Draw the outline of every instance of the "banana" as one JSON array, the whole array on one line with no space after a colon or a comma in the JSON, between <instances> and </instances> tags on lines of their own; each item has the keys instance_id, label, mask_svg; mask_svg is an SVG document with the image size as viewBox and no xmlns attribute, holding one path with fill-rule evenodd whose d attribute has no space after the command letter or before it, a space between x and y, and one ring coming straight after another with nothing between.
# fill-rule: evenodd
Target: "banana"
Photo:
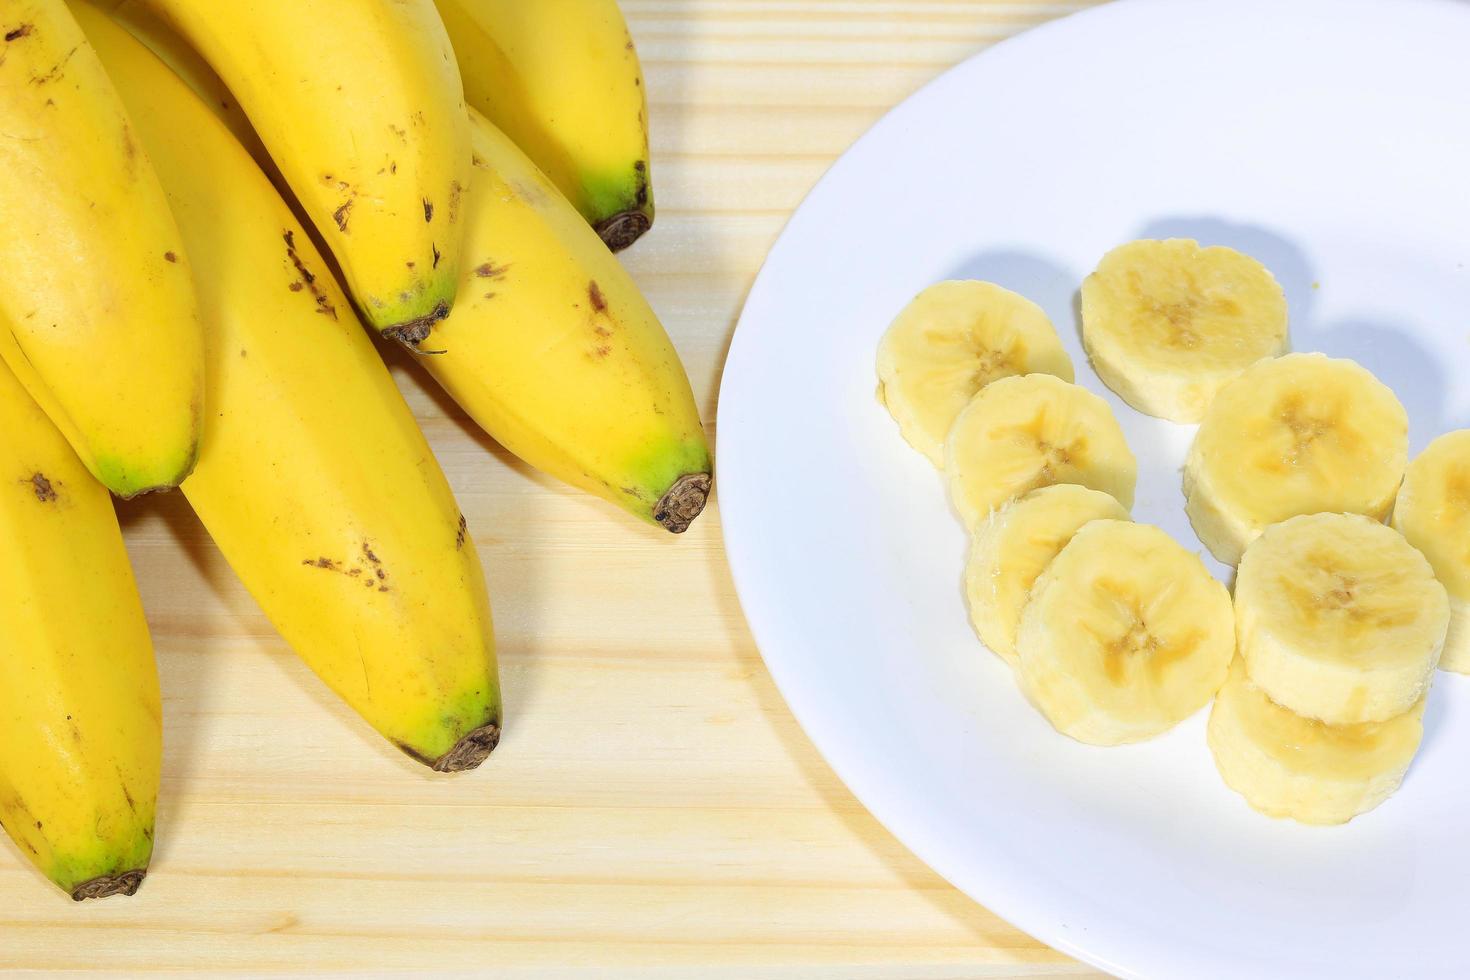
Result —
<instances>
[{"instance_id":1,"label":"banana","mask_svg":"<svg viewBox=\"0 0 1470 980\"><path fill-rule=\"evenodd\" d=\"M711 486L711 460L687 375L665 331L628 274L571 206L513 143L481 117L472 112L476 166L467 199L467 261L460 286L461 302L449 318L436 324L422 347L438 352L419 361L479 425L505 447L536 468L615 503L643 519L679 534L702 511Z\"/></svg>"},{"instance_id":2,"label":"banana","mask_svg":"<svg viewBox=\"0 0 1470 980\"><path fill-rule=\"evenodd\" d=\"M1238 569L1235 590L1236 626L1240 653L1253 682L1276 702L1298 714L1336 725L1381 721L1405 711L1423 696L1439 658L1449 621L1448 598L1426 559L1394 530L1359 514L1301 515L1267 529L1247 550Z\"/></svg>"},{"instance_id":3,"label":"banana","mask_svg":"<svg viewBox=\"0 0 1470 980\"><path fill-rule=\"evenodd\" d=\"M1114 520L1096 520L1079 529L1036 582L1022 614L1018 635L1019 677L1023 691L1059 732L1092 745L1113 745L1148 739L1170 728L1205 705L1224 682L1236 647L1230 595L1208 572L1201 561L1158 528Z\"/></svg>"},{"instance_id":4,"label":"banana","mask_svg":"<svg viewBox=\"0 0 1470 980\"><path fill-rule=\"evenodd\" d=\"M1317 825L1341 824L1378 806L1397 790L1421 742L1425 702L1422 698L1407 711L1381 722L1346 725L1329 725L1297 715L1270 700L1249 678L1239 658L1232 665L1229 679L1217 696L1207 725L1207 741L1224 782L1261 813Z\"/></svg>"},{"instance_id":5,"label":"banana","mask_svg":"<svg viewBox=\"0 0 1470 980\"><path fill-rule=\"evenodd\" d=\"M999 379L982 389L957 417L946 440L945 464L951 499L966 527L973 529L990 513L1011 499L1039 487L1061 483L1075 483L1110 494L1126 508L1131 508L1136 480L1136 462L1106 401L1081 387L1044 373Z\"/></svg>"},{"instance_id":6,"label":"banana","mask_svg":"<svg viewBox=\"0 0 1470 980\"><path fill-rule=\"evenodd\" d=\"M0 784L0 823L27 859L76 900L134 893L144 878L152 850L162 744L160 695L149 634L111 500L11 371L0 369L0 532L6 544L0 558Z\"/></svg>"},{"instance_id":7,"label":"banana","mask_svg":"<svg viewBox=\"0 0 1470 980\"><path fill-rule=\"evenodd\" d=\"M965 589L973 627L983 643L1013 666L1017 663L1016 636L1022 613L1035 581L1078 530L1091 521L1105 519L1128 521L1128 511L1108 494L1077 485L1059 484L1034 490L1004 505L975 529L965 575Z\"/></svg>"},{"instance_id":8,"label":"banana","mask_svg":"<svg viewBox=\"0 0 1470 980\"><path fill-rule=\"evenodd\" d=\"M1449 630L1439 664L1441 669L1470 674L1470 430L1461 430L1440 436L1409 465L1394 508L1393 524L1415 548L1425 555L1448 592L1451 613Z\"/></svg>"},{"instance_id":9,"label":"banana","mask_svg":"<svg viewBox=\"0 0 1470 980\"><path fill-rule=\"evenodd\" d=\"M202 423L204 376L202 341L188 257L152 167L102 67L61 0L15 0L0 7L0 212L6 224L0 243L0 356L60 429L93 476L124 498L177 485L195 465Z\"/></svg>"},{"instance_id":10,"label":"banana","mask_svg":"<svg viewBox=\"0 0 1470 980\"><path fill-rule=\"evenodd\" d=\"M1237 564L1246 548L1266 527L1297 515L1330 512L1360 513L1380 520L1388 516L1407 463L1407 414L1392 391L1355 362L1313 354L1291 354L1257 363L1223 387L1210 406L1189 451L1183 477L1186 512L1198 536L1216 558L1227 564Z\"/></svg>"},{"instance_id":11,"label":"banana","mask_svg":"<svg viewBox=\"0 0 1470 980\"><path fill-rule=\"evenodd\" d=\"M877 359L879 398L897 422L906 441L942 469L945 438L955 419L979 390L998 378L1035 373L1051 374L1071 383L1074 379L1073 365L1047 316L1037 305L1015 293L987 281L945 281L925 289L899 314L880 342Z\"/></svg>"},{"instance_id":12,"label":"banana","mask_svg":"<svg viewBox=\"0 0 1470 980\"><path fill-rule=\"evenodd\" d=\"M654 217L645 95L639 58L616 0L436 0L457 56L467 101L520 146L563 193L615 252L629 246L650 228Z\"/></svg>"},{"instance_id":13,"label":"banana","mask_svg":"<svg viewBox=\"0 0 1470 980\"><path fill-rule=\"evenodd\" d=\"M1267 269L1251 257L1222 246L1203 248L1189 239L1138 240L1111 250L1082 284L1081 301L1084 346L1100 378L1128 404L1143 413L1181 423L1199 422L1219 389L1258 360L1284 353L1288 344L1287 304L1283 291Z\"/></svg>"},{"instance_id":14,"label":"banana","mask_svg":"<svg viewBox=\"0 0 1470 980\"><path fill-rule=\"evenodd\" d=\"M136 2L182 35L204 58L235 95L291 189L332 253L363 316L384 334L410 344L422 339L431 323L447 314L454 301L463 232L462 194L469 183L471 150L461 83L449 40L430 0L254 0L223 4L208 0L108 0L114 8Z\"/></svg>"},{"instance_id":15,"label":"banana","mask_svg":"<svg viewBox=\"0 0 1470 980\"><path fill-rule=\"evenodd\" d=\"M246 153L204 104L142 45L93 7L73 6L138 122L141 139L151 150L200 274L202 310L207 334L212 405L199 464L182 489L222 552L284 638L322 679L371 725L411 756L444 772L471 768L485 759L500 737L501 708L489 608L478 558L450 489L381 359L303 230Z\"/></svg>"}]
</instances>

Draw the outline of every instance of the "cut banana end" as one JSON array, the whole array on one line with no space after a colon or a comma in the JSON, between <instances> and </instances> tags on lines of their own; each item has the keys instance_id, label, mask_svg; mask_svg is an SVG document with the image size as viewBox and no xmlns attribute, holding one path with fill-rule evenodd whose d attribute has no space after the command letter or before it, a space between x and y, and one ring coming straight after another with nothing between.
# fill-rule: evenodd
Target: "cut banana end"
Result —
<instances>
[{"instance_id":1,"label":"cut banana end","mask_svg":"<svg viewBox=\"0 0 1470 980\"><path fill-rule=\"evenodd\" d=\"M1100 519L1079 529L1033 586L1018 632L1019 678L1023 691L1059 732L1085 743L1112 745L1148 739L1170 728L1205 705L1224 682L1236 646L1230 596L1199 559L1157 527Z\"/></svg>"},{"instance_id":2,"label":"cut banana end","mask_svg":"<svg viewBox=\"0 0 1470 980\"><path fill-rule=\"evenodd\" d=\"M997 380L980 391L957 417L946 441L945 467L954 506L967 527L972 529L1009 500L1035 489L1055 484L1078 484L1107 493L1131 510L1136 480L1136 461L1108 404L1095 394L1050 375L1034 374Z\"/></svg>"},{"instance_id":3,"label":"cut banana end","mask_svg":"<svg viewBox=\"0 0 1470 980\"><path fill-rule=\"evenodd\" d=\"M1137 240L1110 251L1080 289L1084 346L1101 379L1131 406L1146 414L1183 423L1199 422L1219 389L1256 361L1285 352L1288 344L1287 304L1283 291L1269 271L1255 259L1222 245L1204 248L1190 239Z\"/></svg>"},{"instance_id":4,"label":"cut banana end","mask_svg":"<svg viewBox=\"0 0 1470 980\"><path fill-rule=\"evenodd\" d=\"M1074 377L1073 365L1049 319L1036 303L994 284L970 279L937 283L920 293L896 319L880 343L877 360L880 397L908 442L941 469L944 464L944 440L955 419L977 392L999 378L1035 373L1051 374L1070 382Z\"/></svg>"},{"instance_id":5,"label":"cut banana end","mask_svg":"<svg viewBox=\"0 0 1470 980\"><path fill-rule=\"evenodd\" d=\"M1061 484L1035 490L1005 505L976 529L964 580L972 625L983 643L1013 666L1017 663L1016 636L1023 609L1035 581L1079 529L1095 519L1129 520L1128 511L1109 494L1075 485Z\"/></svg>"},{"instance_id":6,"label":"cut banana end","mask_svg":"<svg viewBox=\"0 0 1470 980\"><path fill-rule=\"evenodd\" d=\"M1451 621L1439 667L1456 672L1470 673L1470 430L1460 430L1439 437L1409 465L1394 510L1393 523L1414 547L1425 555L1450 597Z\"/></svg>"},{"instance_id":7,"label":"cut banana end","mask_svg":"<svg viewBox=\"0 0 1470 980\"><path fill-rule=\"evenodd\" d=\"M1386 518L1400 484L1407 459L1407 414L1393 392L1357 363L1316 354L1293 354L1258 362L1221 389L1208 409L1187 457L1183 481L1187 513L1198 536L1217 559L1236 565L1247 547L1266 527L1304 513L1359 513L1381 520Z\"/></svg>"},{"instance_id":8,"label":"cut banana end","mask_svg":"<svg viewBox=\"0 0 1470 980\"><path fill-rule=\"evenodd\" d=\"M1361 515L1323 514L1296 517L1268 529L1247 551L1238 569L1235 591L1236 630L1240 652L1252 681L1277 703L1301 715L1338 725L1382 721L1404 712L1423 697L1439 659L1449 620L1448 598L1426 559L1394 530Z\"/></svg>"},{"instance_id":9,"label":"cut banana end","mask_svg":"<svg viewBox=\"0 0 1470 980\"><path fill-rule=\"evenodd\" d=\"M1406 712L1382 722L1335 726L1304 718L1275 703L1249 679L1239 659L1232 666L1229 680L1218 694L1207 726L1207 740L1224 782L1261 813L1319 825L1341 824L1379 805L1397 790L1421 742L1425 702L1422 698Z\"/></svg>"}]
</instances>

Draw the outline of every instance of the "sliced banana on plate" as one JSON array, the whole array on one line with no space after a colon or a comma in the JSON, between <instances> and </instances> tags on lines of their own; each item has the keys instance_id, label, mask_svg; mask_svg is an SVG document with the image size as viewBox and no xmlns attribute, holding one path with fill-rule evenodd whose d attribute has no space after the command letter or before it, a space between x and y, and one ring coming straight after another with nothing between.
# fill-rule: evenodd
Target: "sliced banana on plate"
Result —
<instances>
[{"instance_id":1,"label":"sliced banana on plate","mask_svg":"<svg viewBox=\"0 0 1470 980\"><path fill-rule=\"evenodd\" d=\"M1320 514L1295 517L1268 529L1247 550L1236 575L1235 600L1237 645L1252 680L1275 702L1301 715L1336 725L1381 721L1408 710L1426 692L1441 652L1449 620L1448 598L1426 559L1395 530L1360 515Z\"/></svg>"},{"instance_id":2,"label":"sliced banana on plate","mask_svg":"<svg viewBox=\"0 0 1470 980\"><path fill-rule=\"evenodd\" d=\"M1207 725L1207 740L1223 781L1262 814L1321 825L1340 824L1379 805L1397 790L1420 744L1423 731L1424 698L1407 711L1381 722L1333 726L1299 716L1274 702L1250 680L1239 659L1232 666L1229 679L1217 696Z\"/></svg>"},{"instance_id":3,"label":"sliced banana on plate","mask_svg":"<svg viewBox=\"0 0 1470 980\"><path fill-rule=\"evenodd\" d=\"M1224 246L1203 248L1190 239L1138 240L1111 250L1081 286L1081 304L1084 346L1101 379L1132 407L1146 414L1183 423L1199 422L1219 389L1256 361L1282 353L1288 346L1287 305L1284 292L1268 270L1255 259Z\"/></svg>"},{"instance_id":4,"label":"sliced banana on plate","mask_svg":"<svg viewBox=\"0 0 1470 980\"><path fill-rule=\"evenodd\" d=\"M1470 430L1460 430L1439 437L1409 465L1394 508L1393 523L1414 547L1424 554L1449 594L1451 621L1439 667L1448 670L1470 674Z\"/></svg>"},{"instance_id":5,"label":"sliced banana on plate","mask_svg":"<svg viewBox=\"0 0 1470 980\"><path fill-rule=\"evenodd\" d=\"M1070 382L1074 379L1073 365L1049 319L1039 306L1022 296L989 282L970 280L941 282L921 292L895 320L880 342L878 353L879 397L898 424L905 439L941 469L944 464L944 440L954 420L978 391L999 378L1035 373L1051 374Z\"/></svg>"},{"instance_id":6,"label":"sliced banana on plate","mask_svg":"<svg viewBox=\"0 0 1470 980\"><path fill-rule=\"evenodd\" d=\"M1008 503L976 529L965 574L965 588L972 624L983 643L1013 666L1017 660L1015 642L1022 611L1036 580L1081 527L1098 519L1129 520L1128 511L1109 494L1076 485L1060 484L1034 490Z\"/></svg>"},{"instance_id":7,"label":"sliced banana on plate","mask_svg":"<svg viewBox=\"0 0 1470 980\"><path fill-rule=\"evenodd\" d=\"M1011 499L1040 487L1065 483L1078 484L1107 493L1131 510L1137 473L1136 461L1106 401L1085 389L1045 373L997 380L978 392L954 422L946 442L945 467L952 501L966 527L972 529Z\"/></svg>"},{"instance_id":8,"label":"sliced banana on plate","mask_svg":"<svg viewBox=\"0 0 1470 980\"><path fill-rule=\"evenodd\" d=\"M1170 728L1205 705L1224 682L1236 645L1230 595L1197 558L1159 528L1115 520L1096 520L1079 529L1033 586L1018 631L1019 677L1023 692L1061 733L1090 744L1115 745L1150 738Z\"/></svg>"},{"instance_id":9,"label":"sliced banana on plate","mask_svg":"<svg viewBox=\"0 0 1470 980\"><path fill-rule=\"evenodd\" d=\"M1236 565L1245 549L1266 527L1297 515L1330 512L1361 513L1379 520L1386 518L1400 484L1407 459L1407 414L1392 391L1356 362L1314 354L1292 354L1258 362L1221 389L1210 406L1191 446L1184 472L1186 512L1201 541L1222 562Z\"/></svg>"}]
</instances>

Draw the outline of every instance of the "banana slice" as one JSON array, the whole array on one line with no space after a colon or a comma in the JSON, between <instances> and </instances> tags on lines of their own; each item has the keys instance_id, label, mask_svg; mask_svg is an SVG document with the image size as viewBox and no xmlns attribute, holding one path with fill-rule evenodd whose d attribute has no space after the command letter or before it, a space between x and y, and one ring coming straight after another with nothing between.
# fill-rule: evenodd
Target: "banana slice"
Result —
<instances>
[{"instance_id":1,"label":"banana slice","mask_svg":"<svg viewBox=\"0 0 1470 980\"><path fill-rule=\"evenodd\" d=\"M1393 524L1426 557L1449 594L1451 621L1439 667L1448 670L1470 674L1470 430L1460 430L1439 437L1409 465L1394 509Z\"/></svg>"},{"instance_id":2,"label":"banana slice","mask_svg":"<svg viewBox=\"0 0 1470 980\"><path fill-rule=\"evenodd\" d=\"M1439 658L1449 621L1448 598L1427 560L1394 530L1361 515L1321 514L1296 517L1270 528L1248 548L1238 570L1235 589L1236 631L1241 655L1253 682L1277 703L1301 715L1338 725L1381 721L1405 712L1423 696Z\"/></svg>"},{"instance_id":3,"label":"banana slice","mask_svg":"<svg viewBox=\"0 0 1470 980\"><path fill-rule=\"evenodd\" d=\"M1078 484L1108 493L1127 508L1131 508L1136 480L1136 461L1107 403L1091 392L1050 375L1036 374L994 381L975 396L956 419L946 442L945 468L954 505L967 528L972 528L1009 500L1039 487L1063 483Z\"/></svg>"},{"instance_id":4,"label":"banana slice","mask_svg":"<svg viewBox=\"0 0 1470 980\"><path fill-rule=\"evenodd\" d=\"M1077 485L1060 484L1037 489L1005 505L976 529L964 580L971 621L982 642L1013 666L1017 663L1016 636L1023 608L1038 577L1079 529L1094 519L1129 520L1128 511L1108 494Z\"/></svg>"},{"instance_id":5,"label":"banana slice","mask_svg":"<svg viewBox=\"0 0 1470 980\"><path fill-rule=\"evenodd\" d=\"M951 424L977 392L998 378L1035 373L1049 373L1070 382L1074 377L1073 365L1048 317L1034 302L992 283L968 280L941 282L921 292L899 316L885 334L878 349L879 398L899 425L904 438L938 467L944 466L944 441Z\"/></svg>"},{"instance_id":6,"label":"banana slice","mask_svg":"<svg viewBox=\"0 0 1470 980\"><path fill-rule=\"evenodd\" d=\"M1258 360L1285 352L1288 344L1287 307L1284 292L1268 270L1255 259L1222 245L1204 248L1190 239L1138 240L1111 250L1081 286L1081 303L1084 346L1100 378L1132 407L1146 414L1183 423L1199 422L1219 389Z\"/></svg>"},{"instance_id":7,"label":"banana slice","mask_svg":"<svg viewBox=\"0 0 1470 980\"><path fill-rule=\"evenodd\" d=\"M1036 582L1022 614L1017 640L1021 688L1058 731L1087 744L1115 745L1149 738L1167 730L1205 705L1223 683L1236 647L1230 595L1199 560L1159 528L1113 520L1097 520L1080 529Z\"/></svg>"},{"instance_id":8,"label":"banana slice","mask_svg":"<svg viewBox=\"0 0 1470 980\"><path fill-rule=\"evenodd\" d=\"M1236 565L1245 549L1266 527L1297 515L1330 512L1361 513L1380 520L1387 517L1407 462L1407 414L1392 391L1357 363L1316 354L1291 354L1258 362L1219 391L1198 430L1187 459L1183 480L1187 514L1200 539L1221 562Z\"/></svg>"},{"instance_id":9,"label":"banana slice","mask_svg":"<svg viewBox=\"0 0 1470 980\"><path fill-rule=\"evenodd\" d=\"M1396 791L1422 740L1425 701L1423 697L1406 712L1381 722L1350 725L1329 725L1299 716L1270 700L1249 678L1239 658L1231 667L1230 678L1217 696L1207 727L1207 740L1224 782L1257 810L1271 817L1287 817L1303 823L1322 825L1340 824L1379 805Z\"/></svg>"}]
</instances>

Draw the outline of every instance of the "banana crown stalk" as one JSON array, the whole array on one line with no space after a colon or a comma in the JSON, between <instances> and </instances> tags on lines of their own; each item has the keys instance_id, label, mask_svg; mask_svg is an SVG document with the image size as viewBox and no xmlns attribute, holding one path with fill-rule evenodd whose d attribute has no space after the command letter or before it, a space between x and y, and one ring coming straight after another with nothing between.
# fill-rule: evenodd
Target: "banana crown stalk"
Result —
<instances>
[{"instance_id":1,"label":"banana crown stalk","mask_svg":"<svg viewBox=\"0 0 1470 980\"><path fill-rule=\"evenodd\" d=\"M229 4L206 0L108 0L112 6L137 4L179 32L205 59L237 98L286 181L337 261L361 313L374 327L402 340L416 341L453 306L462 238L462 195L469 183L470 155L468 126L457 64L432 0L248 0Z\"/></svg>"},{"instance_id":2,"label":"banana crown stalk","mask_svg":"<svg viewBox=\"0 0 1470 980\"><path fill-rule=\"evenodd\" d=\"M177 485L192 469L197 455L204 408L203 353L189 258L146 151L95 54L61 0L15 0L0 7L0 113L6 132L0 143L0 213L6 218L0 253L0 356L60 429L93 475L124 498Z\"/></svg>"},{"instance_id":3,"label":"banana crown stalk","mask_svg":"<svg viewBox=\"0 0 1470 980\"><path fill-rule=\"evenodd\" d=\"M145 876L152 851L162 747L160 696L150 637L111 500L8 368L0 366L0 526L0 702L0 824L29 861L76 900L134 893Z\"/></svg>"},{"instance_id":4,"label":"banana crown stalk","mask_svg":"<svg viewBox=\"0 0 1470 980\"><path fill-rule=\"evenodd\" d=\"M288 643L329 686L386 738L424 764L449 772L475 767L488 756L500 737L501 705L490 613L480 562L448 483L376 350L304 232L247 153L184 83L137 41L97 10L78 3L75 10L139 121L140 138L153 152L174 210L199 267L212 401L203 452L183 491L230 564Z\"/></svg>"}]
</instances>

